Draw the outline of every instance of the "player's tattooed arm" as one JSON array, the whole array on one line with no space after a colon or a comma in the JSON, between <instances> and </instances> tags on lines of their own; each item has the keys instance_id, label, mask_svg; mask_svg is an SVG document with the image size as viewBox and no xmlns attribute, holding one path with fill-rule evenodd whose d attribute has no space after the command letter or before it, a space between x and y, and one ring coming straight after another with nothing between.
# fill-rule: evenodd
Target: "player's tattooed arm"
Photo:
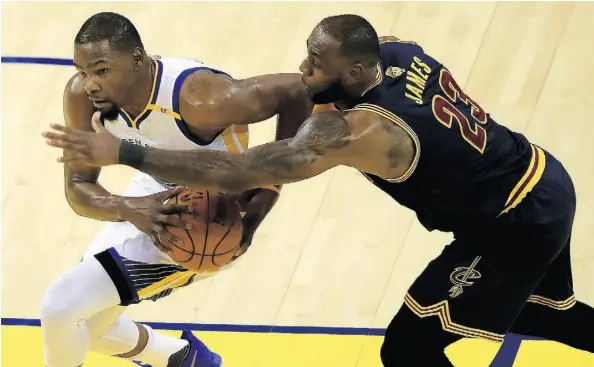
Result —
<instances>
[{"instance_id":1,"label":"player's tattooed arm","mask_svg":"<svg viewBox=\"0 0 594 367\"><path fill-rule=\"evenodd\" d=\"M250 189L269 185L290 183L316 176L331 168L341 164L347 164L346 155L347 148L354 138L342 113L315 114L305 122L294 138L256 146L241 154L232 154L224 152L209 150L183 151L169 151L150 148L130 147L134 149L143 149L143 159L136 162L122 162L142 171L182 185L205 188L219 191L236 193ZM120 155L120 161L129 159Z\"/></svg>"},{"instance_id":2,"label":"player's tattooed arm","mask_svg":"<svg viewBox=\"0 0 594 367\"><path fill-rule=\"evenodd\" d=\"M372 112L366 111L317 113L305 121L294 138L282 140L254 147L240 154L209 150L174 151L138 146L119 139L112 135L100 124L98 114L92 119L95 133L82 131L57 125L51 127L63 133L44 132L47 144L70 151L70 156L59 158L60 162L80 161L92 166L103 166L117 164L127 165L162 179L182 185L232 193L236 193L255 188L301 181L318 175L336 166L345 165L386 178L400 177L411 165L415 157L415 147L413 141L402 128Z\"/></svg>"},{"instance_id":3,"label":"player's tattooed arm","mask_svg":"<svg viewBox=\"0 0 594 367\"><path fill-rule=\"evenodd\" d=\"M244 125L264 121L278 114L276 139L280 140L293 137L299 127L311 114L313 106L299 74L278 74L262 75L238 80L219 74L201 71L191 75L181 88L180 113L185 121L189 124L199 128L219 131L231 125Z\"/></svg>"}]
</instances>

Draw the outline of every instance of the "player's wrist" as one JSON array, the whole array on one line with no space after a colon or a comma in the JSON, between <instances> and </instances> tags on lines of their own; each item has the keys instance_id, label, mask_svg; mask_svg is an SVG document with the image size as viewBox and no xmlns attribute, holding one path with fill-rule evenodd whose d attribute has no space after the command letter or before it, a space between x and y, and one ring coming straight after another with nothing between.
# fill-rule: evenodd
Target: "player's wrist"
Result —
<instances>
[{"instance_id":1,"label":"player's wrist","mask_svg":"<svg viewBox=\"0 0 594 367\"><path fill-rule=\"evenodd\" d=\"M123 165L129 166L138 169L143 164L146 153L146 147L141 146L139 145L133 144L125 140L122 140L119 150L118 159L118 164Z\"/></svg>"},{"instance_id":2,"label":"player's wrist","mask_svg":"<svg viewBox=\"0 0 594 367\"><path fill-rule=\"evenodd\" d=\"M118 204L117 203L117 208L116 212L119 221L130 221L134 217L135 201L136 197L129 197L121 196L116 199Z\"/></svg>"}]
</instances>

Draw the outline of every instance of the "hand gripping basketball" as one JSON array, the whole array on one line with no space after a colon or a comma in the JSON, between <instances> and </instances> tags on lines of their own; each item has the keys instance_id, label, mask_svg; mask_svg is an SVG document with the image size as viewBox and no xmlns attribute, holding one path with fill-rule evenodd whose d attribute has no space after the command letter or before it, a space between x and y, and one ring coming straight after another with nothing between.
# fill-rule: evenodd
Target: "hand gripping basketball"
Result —
<instances>
[{"instance_id":1,"label":"hand gripping basketball","mask_svg":"<svg viewBox=\"0 0 594 367\"><path fill-rule=\"evenodd\" d=\"M182 242L179 238L166 229L166 225L170 228L192 229L192 225L181 218L180 213L188 213L193 212L194 207L189 205L166 203L170 198L174 197L187 188L182 187L178 187L156 194L143 197L128 197L124 199L124 205L122 211L122 218L132 223L141 231L148 235L159 249L170 254L172 245Z\"/></svg>"}]
</instances>

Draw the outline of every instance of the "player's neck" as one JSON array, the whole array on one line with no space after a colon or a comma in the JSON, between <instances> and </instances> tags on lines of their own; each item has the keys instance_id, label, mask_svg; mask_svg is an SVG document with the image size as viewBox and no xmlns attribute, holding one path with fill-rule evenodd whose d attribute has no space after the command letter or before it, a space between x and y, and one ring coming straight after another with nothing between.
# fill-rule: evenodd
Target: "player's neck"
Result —
<instances>
[{"instance_id":1,"label":"player's neck","mask_svg":"<svg viewBox=\"0 0 594 367\"><path fill-rule=\"evenodd\" d=\"M156 70L152 59L148 58L147 66L140 71L137 78L133 84L133 89L135 92L130 94L130 100L128 104L122 107L133 119L142 112L150 102L155 74Z\"/></svg>"},{"instance_id":2,"label":"player's neck","mask_svg":"<svg viewBox=\"0 0 594 367\"><path fill-rule=\"evenodd\" d=\"M371 68L367 69L365 74L361 82L358 86L358 89L356 94L357 96L361 96L376 82L377 78L377 70L375 65L373 68Z\"/></svg>"},{"instance_id":3,"label":"player's neck","mask_svg":"<svg viewBox=\"0 0 594 367\"><path fill-rule=\"evenodd\" d=\"M375 67L366 71L364 75L362 75L360 81L344 89L348 95L344 95L342 99L335 103L342 108L350 108L354 104L358 103L361 97L377 79L377 72Z\"/></svg>"}]
</instances>

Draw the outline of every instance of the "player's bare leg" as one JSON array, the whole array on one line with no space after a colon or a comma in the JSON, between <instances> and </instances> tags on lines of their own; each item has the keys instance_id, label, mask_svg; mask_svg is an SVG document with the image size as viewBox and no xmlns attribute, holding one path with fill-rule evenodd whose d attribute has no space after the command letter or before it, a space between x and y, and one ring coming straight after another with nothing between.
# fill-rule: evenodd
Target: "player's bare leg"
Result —
<instances>
[{"instance_id":1,"label":"player's bare leg","mask_svg":"<svg viewBox=\"0 0 594 367\"><path fill-rule=\"evenodd\" d=\"M90 350L106 355L143 361L154 367L185 367L187 359L196 366L217 367L221 366L221 359L190 333L185 331L180 339L154 331L147 325L138 324L122 313L125 307L118 306L120 301L118 293L112 281L95 258L90 257L80 263L55 281L49 288L44 297L41 315L45 352L45 362L47 367L66 367L81 366Z\"/></svg>"}]
</instances>

